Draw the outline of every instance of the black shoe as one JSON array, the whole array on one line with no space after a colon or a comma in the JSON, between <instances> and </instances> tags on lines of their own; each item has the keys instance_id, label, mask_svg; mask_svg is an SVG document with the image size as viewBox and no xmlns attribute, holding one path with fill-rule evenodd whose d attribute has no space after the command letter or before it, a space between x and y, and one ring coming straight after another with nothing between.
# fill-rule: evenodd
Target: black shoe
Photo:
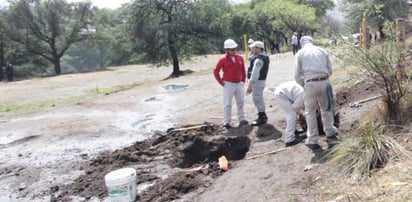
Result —
<instances>
[{"instance_id":1,"label":"black shoe","mask_svg":"<svg viewBox=\"0 0 412 202\"><path fill-rule=\"evenodd\" d=\"M239 127L244 126L242 125L247 125L250 123L246 120L243 120L239 122Z\"/></svg>"},{"instance_id":2,"label":"black shoe","mask_svg":"<svg viewBox=\"0 0 412 202\"><path fill-rule=\"evenodd\" d=\"M264 124L267 122L267 117L265 112L259 112L258 114L258 118L252 122L252 126L256 126Z\"/></svg>"},{"instance_id":3,"label":"black shoe","mask_svg":"<svg viewBox=\"0 0 412 202\"><path fill-rule=\"evenodd\" d=\"M293 141L285 143L285 147L289 147L297 144L303 141L305 139L303 138L299 136L300 137L295 137L295 139Z\"/></svg>"},{"instance_id":4,"label":"black shoe","mask_svg":"<svg viewBox=\"0 0 412 202\"><path fill-rule=\"evenodd\" d=\"M233 127L228 123L227 123L222 126L226 129L229 129Z\"/></svg>"},{"instance_id":5,"label":"black shoe","mask_svg":"<svg viewBox=\"0 0 412 202\"><path fill-rule=\"evenodd\" d=\"M334 142L338 141L338 137L337 139L336 135L334 135L326 137L326 141L329 142Z\"/></svg>"},{"instance_id":6,"label":"black shoe","mask_svg":"<svg viewBox=\"0 0 412 202\"><path fill-rule=\"evenodd\" d=\"M332 149L337 143L338 141L338 137L337 139L336 135L333 135L328 137L327 136L326 140L328 147L328 149Z\"/></svg>"},{"instance_id":7,"label":"black shoe","mask_svg":"<svg viewBox=\"0 0 412 202\"><path fill-rule=\"evenodd\" d=\"M266 121L257 119L254 121L253 121L251 125L254 126L256 126L261 125L266 123Z\"/></svg>"},{"instance_id":8,"label":"black shoe","mask_svg":"<svg viewBox=\"0 0 412 202\"><path fill-rule=\"evenodd\" d=\"M295 138L302 137L300 138L306 139L307 137L307 135L306 134L302 134L305 132L301 132L297 130L295 130ZM301 134L303 135L300 135Z\"/></svg>"},{"instance_id":9,"label":"black shoe","mask_svg":"<svg viewBox=\"0 0 412 202\"><path fill-rule=\"evenodd\" d=\"M295 136L299 136L301 134L306 132L302 129L296 129L294 133L295 133Z\"/></svg>"},{"instance_id":10,"label":"black shoe","mask_svg":"<svg viewBox=\"0 0 412 202\"><path fill-rule=\"evenodd\" d=\"M321 149L320 145L318 144L305 144L306 146L313 150Z\"/></svg>"}]
</instances>

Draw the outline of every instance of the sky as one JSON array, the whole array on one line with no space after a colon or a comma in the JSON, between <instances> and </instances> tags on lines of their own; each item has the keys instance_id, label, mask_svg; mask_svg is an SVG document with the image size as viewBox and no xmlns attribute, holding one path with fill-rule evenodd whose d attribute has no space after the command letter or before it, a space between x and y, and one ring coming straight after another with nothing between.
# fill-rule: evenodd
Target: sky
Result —
<instances>
[{"instance_id":1,"label":"sky","mask_svg":"<svg viewBox=\"0 0 412 202\"><path fill-rule=\"evenodd\" d=\"M127 3L128 3L132 0L91 0L92 4L100 8L108 8L112 9L119 8L122 4ZM79 2L84 1L86 0L65 0L68 2ZM6 1L7 0L0 0L0 5L4 5Z\"/></svg>"}]
</instances>

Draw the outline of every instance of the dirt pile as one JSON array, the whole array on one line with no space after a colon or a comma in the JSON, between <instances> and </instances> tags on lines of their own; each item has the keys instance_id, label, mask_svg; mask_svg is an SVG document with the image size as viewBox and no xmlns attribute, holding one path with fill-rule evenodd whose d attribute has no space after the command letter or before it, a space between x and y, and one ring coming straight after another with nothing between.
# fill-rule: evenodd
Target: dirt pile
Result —
<instances>
[{"instance_id":1,"label":"dirt pile","mask_svg":"<svg viewBox=\"0 0 412 202\"><path fill-rule=\"evenodd\" d=\"M114 170L125 167L131 167L137 170L138 187L148 187L139 193L137 197L139 201L165 201L177 199L182 195L203 186L207 186L211 184L211 180L224 173L219 168L217 161L220 156L224 155L230 160L239 160L244 158L249 149L251 142L248 136L234 136L222 135L223 128L209 123L205 123L198 126L185 126L175 129L171 128L164 132L155 132L153 138L141 142L137 142L130 146L119 150L103 152L96 158L84 164L81 168L85 173L72 183L67 185L55 186L50 189L52 196L52 201L72 201L74 196L79 196L88 199L95 197L101 199L107 197L107 190L104 180L104 175Z\"/></svg>"}]
</instances>

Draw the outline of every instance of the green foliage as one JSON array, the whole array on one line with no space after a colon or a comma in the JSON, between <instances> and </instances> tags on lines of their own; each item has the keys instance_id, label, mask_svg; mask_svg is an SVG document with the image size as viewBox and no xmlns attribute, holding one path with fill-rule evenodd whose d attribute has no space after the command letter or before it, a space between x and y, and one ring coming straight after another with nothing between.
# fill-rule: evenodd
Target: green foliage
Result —
<instances>
[{"instance_id":1,"label":"green foliage","mask_svg":"<svg viewBox=\"0 0 412 202\"><path fill-rule=\"evenodd\" d=\"M409 11L408 7L405 0L393 0L389 1L385 0L365 0L363 1L352 1L348 4L347 8L348 18L348 24L352 29L353 33L359 32L360 25L362 21L363 14L366 13L367 20L368 26L377 27L381 33L385 22L388 21L395 22L396 18L407 18Z\"/></svg>"},{"instance_id":2,"label":"green foliage","mask_svg":"<svg viewBox=\"0 0 412 202\"><path fill-rule=\"evenodd\" d=\"M80 34L81 29L86 27L87 23L91 21L89 13L90 3L85 3L69 4L62 0L38 1L20 0L11 2L10 8L5 19L9 23L3 23L5 32L7 33L8 38L24 47L23 51L35 55L40 56L49 61L54 67L56 75L61 73L60 59L71 45L77 42L84 40L88 36Z\"/></svg>"},{"instance_id":3,"label":"green foliage","mask_svg":"<svg viewBox=\"0 0 412 202\"><path fill-rule=\"evenodd\" d=\"M236 7L233 13L232 26L235 33L242 33L247 35L254 39L263 41L271 47L275 45L279 45L281 46L288 43L289 39L293 32L302 31L312 33L316 31L319 27L315 13L315 9L306 5L300 4L293 1L273 0L267 0L265 1L253 1L249 4L240 5ZM241 38L241 35L237 35L238 38Z\"/></svg>"},{"instance_id":4,"label":"green foliage","mask_svg":"<svg viewBox=\"0 0 412 202\"><path fill-rule=\"evenodd\" d=\"M131 33L136 43L139 47L144 59L151 62L164 63L173 62L173 75L180 75L179 62L179 57L187 57L193 54L206 52L206 50L201 46L213 44L213 40L221 39L226 29L222 27L227 24L227 19L226 15L231 12L231 8L227 1L214 0L200 1L171 1L161 2L157 1L135 0L129 10L129 21Z\"/></svg>"},{"instance_id":5,"label":"green foliage","mask_svg":"<svg viewBox=\"0 0 412 202\"><path fill-rule=\"evenodd\" d=\"M315 13L318 18L321 18L325 16L326 12L328 9L332 9L334 6L334 2L330 0L295 0L300 4L306 5L313 8L314 8L316 12Z\"/></svg>"},{"instance_id":6,"label":"green foliage","mask_svg":"<svg viewBox=\"0 0 412 202\"><path fill-rule=\"evenodd\" d=\"M75 44L67 51L66 55L63 59L63 65L67 67L67 69L73 69L75 72L80 71L87 71L104 68L111 65L122 65L136 63L134 60L134 44L128 34L126 29L125 16L123 14L123 8L115 10L93 8L94 22L89 26L90 33L89 38L82 43Z\"/></svg>"},{"instance_id":7,"label":"green foliage","mask_svg":"<svg viewBox=\"0 0 412 202\"><path fill-rule=\"evenodd\" d=\"M386 135L383 127L374 128L371 124L368 124L358 130L359 135L345 138L334 147L327 156L332 164L335 166L339 173L354 179L359 179L368 177L377 170L385 166L390 160L395 158L406 157L410 158L410 154L392 138Z\"/></svg>"},{"instance_id":8,"label":"green foliage","mask_svg":"<svg viewBox=\"0 0 412 202\"><path fill-rule=\"evenodd\" d=\"M404 48L400 47L396 42L396 35L395 28L393 23L387 23L385 27L385 32L387 36L387 40L383 45L372 47L366 50L354 46L350 46L352 50L350 61L356 66L359 66L363 75L374 83L380 88L387 106L388 112L388 122L400 123L404 120L405 116L404 112L401 108L402 100L403 96L407 93L407 80L405 80L405 58L407 53Z\"/></svg>"}]
</instances>

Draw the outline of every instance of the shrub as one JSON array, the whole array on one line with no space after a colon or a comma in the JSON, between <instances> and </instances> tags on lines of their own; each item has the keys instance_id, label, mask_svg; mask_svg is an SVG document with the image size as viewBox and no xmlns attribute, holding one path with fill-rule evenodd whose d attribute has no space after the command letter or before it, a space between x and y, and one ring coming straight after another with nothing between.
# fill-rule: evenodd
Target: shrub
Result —
<instances>
[{"instance_id":1,"label":"shrub","mask_svg":"<svg viewBox=\"0 0 412 202\"><path fill-rule=\"evenodd\" d=\"M403 112L401 105L402 103L402 99L407 92L407 84L405 68L405 58L407 55L407 51L396 43L396 32L393 23L386 23L385 28L385 34L387 37L387 41L381 45L372 47L366 50L356 46L350 46L352 53L349 61L353 64L359 66L361 74L378 86L381 90L383 97L388 109L388 117L387 119L388 123L402 123L407 116Z\"/></svg>"},{"instance_id":2,"label":"shrub","mask_svg":"<svg viewBox=\"0 0 412 202\"><path fill-rule=\"evenodd\" d=\"M390 160L395 158L410 157L410 153L400 145L392 137L385 135L385 126L374 128L371 124L367 124L358 130L359 135L346 138L340 142L327 154L327 158L329 158L331 163L335 166L337 170L345 176L348 176L354 179L358 179L368 177L376 170L386 165Z\"/></svg>"}]
</instances>

